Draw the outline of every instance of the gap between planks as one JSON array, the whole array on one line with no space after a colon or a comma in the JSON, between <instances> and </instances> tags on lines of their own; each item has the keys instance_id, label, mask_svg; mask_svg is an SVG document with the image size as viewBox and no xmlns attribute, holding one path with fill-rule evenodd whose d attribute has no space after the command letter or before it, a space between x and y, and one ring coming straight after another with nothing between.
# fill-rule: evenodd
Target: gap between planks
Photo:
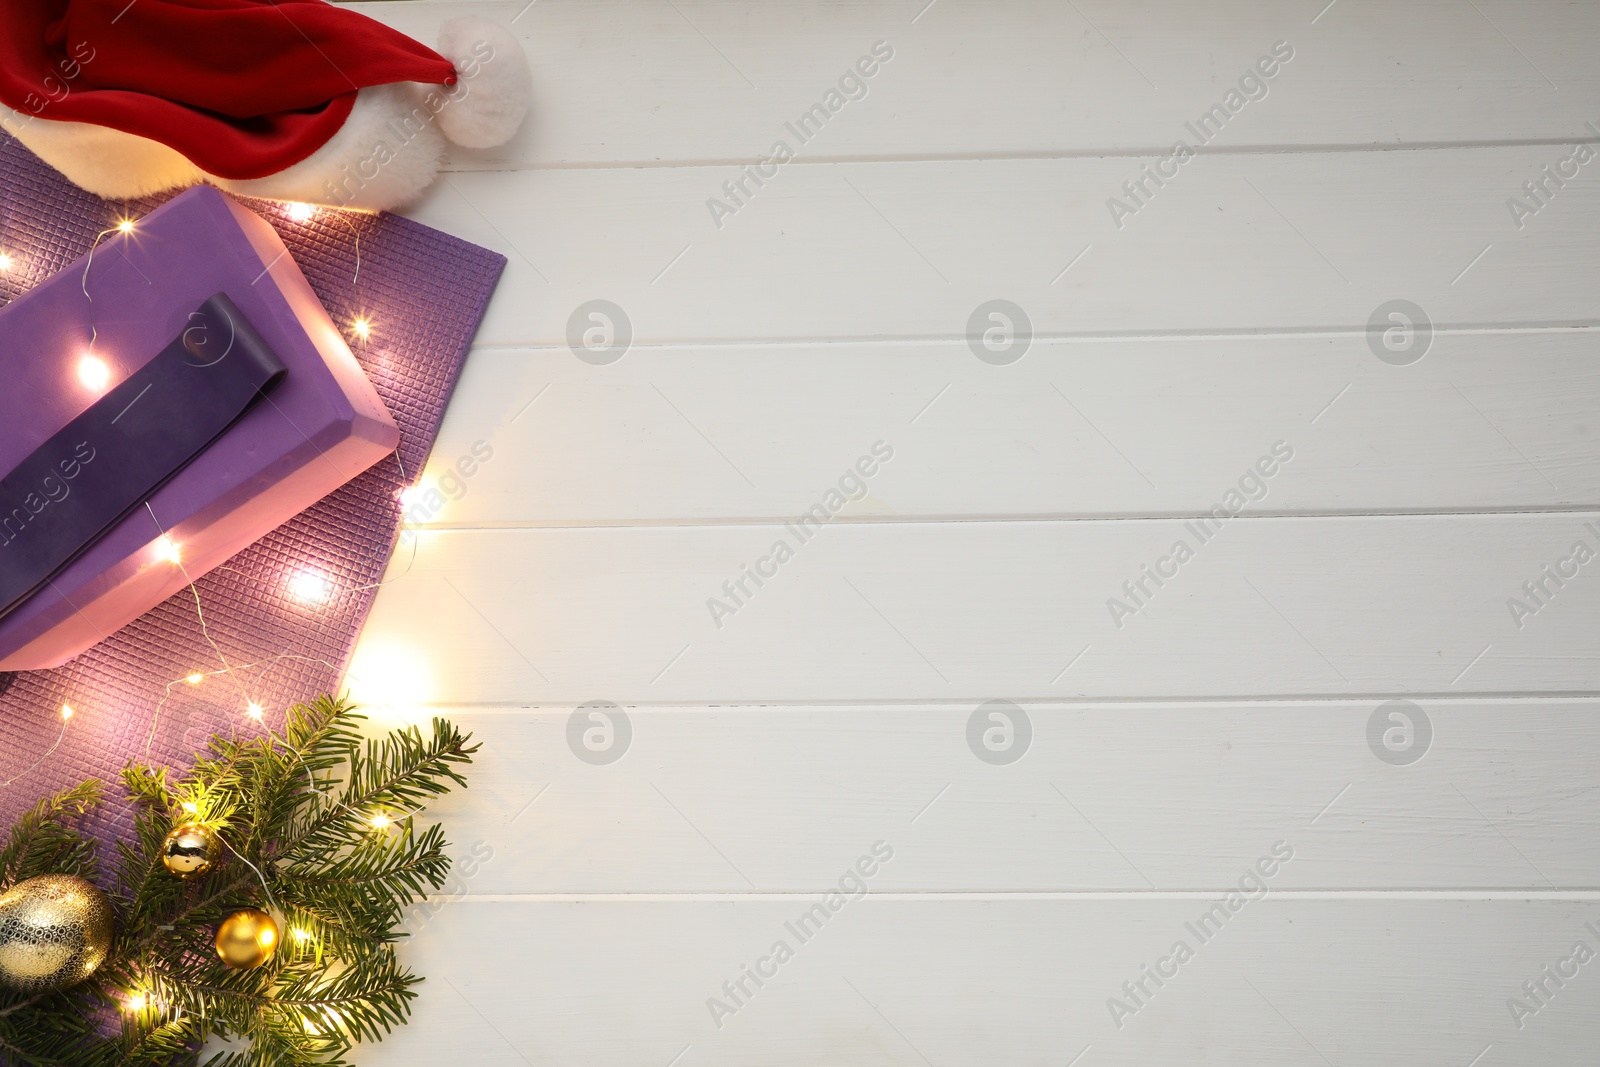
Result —
<instances>
[{"instance_id":1,"label":"gap between planks","mask_svg":"<svg viewBox=\"0 0 1600 1067\"><path fill-rule=\"evenodd\" d=\"M1260 695L1176 697L1170 695L1009 697L1010 702L1039 710L1058 705L1065 712L1110 705L1137 705L1149 710L1182 707L1198 711L1259 705L1367 705L1400 697L1433 701L1455 705L1519 703L1559 703L1600 700L1600 690L1569 690L1565 691L1386 691L1366 693ZM888 709L921 707L933 709L969 708L989 697L918 696L889 698L816 698L710 701L695 698L675 701L631 701L622 705L631 711L681 712L688 710L715 712L859 708ZM392 711L419 710L454 712L469 715L569 714L572 703L525 704L455 701L368 706Z\"/></svg>"},{"instance_id":2,"label":"gap between planks","mask_svg":"<svg viewBox=\"0 0 1600 1067\"><path fill-rule=\"evenodd\" d=\"M796 156L785 166L966 162L1057 161L1083 159L1143 159L1169 156L1171 145L1156 147L1090 148L986 151L980 153L950 152L851 154ZM1196 146L1195 156L1318 155L1392 152L1465 151L1529 147L1570 147L1579 134L1570 137L1455 141L1273 145L1262 144L1222 147ZM646 169L741 168L753 162L750 156L662 160L658 159L536 162L506 159L446 159L441 172L456 173Z\"/></svg>"},{"instance_id":3,"label":"gap between planks","mask_svg":"<svg viewBox=\"0 0 1600 1067\"><path fill-rule=\"evenodd\" d=\"M1034 334L1030 345L1094 344L1108 342L1255 340L1322 338L1364 338L1368 327L1338 326L1281 327L1271 326L1258 328L1197 328L1143 331L1116 331ZM965 336L876 334L775 338L746 337L633 343L628 353L674 352L726 348L811 348L833 346L888 348L908 346L945 346L964 349L969 343ZM1600 318L1548 323L1500 323L1432 324L1434 336L1484 336L1544 334L1582 334L1600 327ZM531 354L568 354L569 346L523 341L476 341L470 352L523 352Z\"/></svg>"},{"instance_id":4,"label":"gap between planks","mask_svg":"<svg viewBox=\"0 0 1600 1067\"><path fill-rule=\"evenodd\" d=\"M1208 900L1238 889L1234 885L1220 885L1214 888L1162 890L1085 890L870 891L858 899L887 902L1032 901L1137 901ZM1507 889L1274 889L1260 900L1375 900L1563 902L1600 902L1600 887L1553 890ZM712 892L461 894L450 897L445 903L525 904L530 903L640 903L663 902L690 903L712 902L725 903L809 900L838 889L831 884L807 890Z\"/></svg>"},{"instance_id":5,"label":"gap between planks","mask_svg":"<svg viewBox=\"0 0 1600 1067\"><path fill-rule=\"evenodd\" d=\"M562 520L403 524L401 529L408 532L489 533L556 530L679 529L706 528L780 527L794 518L731 517L710 519L659 518L598 521ZM1022 513L973 516L943 515L876 515L836 516L829 525L886 526L961 524L1168 522L1211 518L1211 512L1151 512L1131 513L1083 513L1068 515L1041 513ZM1376 519L1380 518L1533 516L1600 513L1600 501L1530 507L1511 505L1502 508L1470 507L1459 508L1263 511L1233 515L1233 519L1267 520Z\"/></svg>"},{"instance_id":6,"label":"gap between planks","mask_svg":"<svg viewBox=\"0 0 1600 1067\"><path fill-rule=\"evenodd\" d=\"M773 518L679 519L651 519L600 521L547 520L538 522L403 524L401 529L410 532L488 534L515 532L721 528L779 528L794 521L793 516ZM836 517L831 524L865 527L889 527L986 524L991 525L1032 524L1163 523L1210 518L1210 511L1086 514L1073 515L1025 514L973 516L865 515ZM1457 518L1594 514L1600 519L1600 502L1530 507L1481 508L1377 509L1347 511L1311 509L1295 511L1240 513L1231 518L1254 522L1319 521L1334 519L1372 519Z\"/></svg>"}]
</instances>

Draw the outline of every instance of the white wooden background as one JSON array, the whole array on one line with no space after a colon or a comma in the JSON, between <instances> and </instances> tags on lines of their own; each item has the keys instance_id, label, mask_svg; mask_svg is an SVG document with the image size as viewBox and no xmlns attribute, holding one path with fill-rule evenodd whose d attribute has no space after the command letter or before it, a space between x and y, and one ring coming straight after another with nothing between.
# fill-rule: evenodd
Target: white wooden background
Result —
<instances>
[{"instance_id":1,"label":"white wooden background","mask_svg":"<svg viewBox=\"0 0 1600 1067\"><path fill-rule=\"evenodd\" d=\"M534 65L535 114L506 149L459 154L414 216L511 258L424 481L484 442L494 456L412 533L363 637L352 684L390 720L451 714L486 743L469 792L434 808L469 867L405 952L429 976L412 1027L364 1054L364 1063L697 1067L764 1065L1555 1065L1593 1062L1600 963L1585 965L1519 1026L1507 1002L1600 928L1599 562L1586 566L1519 628L1506 602L1600 526L1597 162L1518 228L1506 201L1600 124L1600 7L1557 0L871 0L418 1L361 8L428 41L443 18L468 10L514 22ZM1115 228L1105 203L1280 40L1295 57L1147 206ZM895 54L810 144L719 230L704 204L880 40ZM879 440L895 450L867 490L718 628L705 605ZM1295 450L1268 489L1119 629L1105 605L1281 440ZM1020 362L991 366L968 350L967 317L995 297L1023 307L1035 337ZM1420 305L1434 329L1422 360L1403 367L1377 359L1366 328L1375 308L1397 298ZM569 315L593 298L625 309L633 343L609 366L580 361L565 342ZM1023 758L993 766L968 748L967 720L986 700L1011 700L1032 726ZM1383 762L1366 739L1373 710L1398 697L1420 706L1433 731L1419 762ZM614 763L583 762L567 741L574 708L594 700L621 704L632 735ZM810 944L784 930L880 840L895 853ZM1205 945L1186 928L1279 841L1295 856ZM781 937L798 952L719 1028L706 1004ZM1182 938L1197 954L1119 1028L1106 1003Z\"/></svg>"}]
</instances>

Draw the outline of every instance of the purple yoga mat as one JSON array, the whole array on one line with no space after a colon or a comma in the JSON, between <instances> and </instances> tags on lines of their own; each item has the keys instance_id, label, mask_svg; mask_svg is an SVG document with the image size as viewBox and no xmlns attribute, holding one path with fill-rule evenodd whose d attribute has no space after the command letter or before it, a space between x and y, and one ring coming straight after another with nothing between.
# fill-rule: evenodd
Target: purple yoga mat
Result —
<instances>
[{"instance_id":1,"label":"purple yoga mat","mask_svg":"<svg viewBox=\"0 0 1600 1067\"><path fill-rule=\"evenodd\" d=\"M400 217L319 211L311 221L292 221L281 204L243 201L273 224L335 321L350 321L361 310L375 320L373 338L355 354L402 431L398 452L248 548L196 583L210 636L233 664L262 662L270 665L238 673L249 697L264 706L266 727L278 727L288 705L337 688L394 546L402 517L396 494L421 472L505 257ZM259 731L244 714L245 692L226 676L174 687L157 719L154 714L170 681L221 666L200 628L193 598L187 589L60 669L0 676L0 784L0 833L42 796L94 776L106 781L111 802L89 825L102 838L129 832L131 815L120 801L120 769L131 758L183 770L212 733ZM7 302L84 254L98 232L125 214L139 217L165 200L165 196L124 204L107 202L73 187L10 137L0 141L0 248L13 259L12 270L0 274L0 303ZM321 606L304 606L285 594L291 579L305 568L321 572L332 585L332 596ZM360 236L360 309L355 306L355 233ZM63 732L60 711L63 703L76 711Z\"/></svg>"}]
</instances>

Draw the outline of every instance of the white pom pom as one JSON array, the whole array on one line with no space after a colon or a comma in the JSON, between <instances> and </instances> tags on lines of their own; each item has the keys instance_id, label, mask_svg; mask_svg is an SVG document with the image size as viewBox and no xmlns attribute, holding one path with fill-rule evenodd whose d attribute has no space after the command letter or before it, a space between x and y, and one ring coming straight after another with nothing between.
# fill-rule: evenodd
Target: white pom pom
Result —
<instances>
[{"instance_id":1,"label":"white pom pom","mask_svg":"<svg viewBox=\"0 0 1600 1067\"><path fill-rule=\"evenodd\" d=\"M441 28L438 51L455 65L459 82L448 91L449 103L439 110L438 121L445 136L454 143L468 148L487 148L504 144L517 132L532 99L532 80L528 62L518 39L504 25L478 16L455 17Z\"/></svg>"}]
</instances>

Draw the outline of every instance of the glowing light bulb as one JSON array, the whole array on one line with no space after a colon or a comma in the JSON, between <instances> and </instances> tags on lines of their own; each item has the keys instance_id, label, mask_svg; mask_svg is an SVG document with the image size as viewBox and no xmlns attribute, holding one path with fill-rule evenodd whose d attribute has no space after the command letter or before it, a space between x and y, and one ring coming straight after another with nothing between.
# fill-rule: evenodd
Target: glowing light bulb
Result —
<instances>
[{"instance_id":1,"label":"glowing light bulb","mask_svg":"<svg viewBox=\"0 0 1600 1067\"><path fill-rule=\"evenodd\" d=\"M181 562L181 546L163 534L155 543L155 549L158 559L177 565Z\"/></svg>"},{"instance_id":2,"label":"glowing light bulb","mask_svg":"<svg viewBox=\"0 0 1600 1067\"><path fill-rule=\"evenodd\" d=\"M63 721L70 720L75 713L73 708L69 705L64 704L61 708L60 714Z\"/></svg>"},{"instance_id":3,"label":"glowing light bulb","mask_svg":"<svg viewBox=\"0 0 1600 1067\"><path fill-rule=\"evenodd\" d=\"M128 998L125 1005L125 1010L131 1013L142 1011L147 1006L148 1000L145 994L141 993L133 993Z\"/></svg>"},{"instance_id":4,"label":"glowing light bulb","mask_svg":"<svg viewBox=\"0 0 1600 1067\"><path fill-rule=\"evenodd\" d=\"M198 812L198 806L192 802L185 802L180 805L184 811L193 814Z\"/></svg>"},{"instance_id":5,"label":"glowing light bulb","mask_svg":"<svg viewBox=\"0 0 1600 1067\"><path fill-rule=\"evenodd\" d=\"M323 1036L325 1030L329 1032L334 1031L342 1022L342 1016L337 1011L324 1007L321 1011L322 1018L320 1024L311 1014L302 1015L302 1025L308 1035L314 1037Z\"/></svg>"},{"instance_id":6,"label":"glowing light bulb","mask_svg":"<svg viewBox=\"0 0 1600 1067\"><path fill-rule=\"evenodd\" d=\"M311 939L311 935L308 930L301 928L293 928L291 932L297 942L304 943Z\"/></svg>"},{"instance_id":7,"label":"glowing light bulb","mask_svg":"<svg viewBox=\"0 0 1600 1067\"><path fill-rule=\"evenodd\" d=\"M382 813L378 813L371 818L370 823L373 828L379 830L384 830L392 823L387 815Z\"/></svg>"},{"instance_id":8,"label":"glowing light bulb","mask_svg":"<svg viewBox=\"0 0 1600 1067\"><path fill-rule=\"evenodd\" d=\"M0 251L0 272L6 272L11 270L13 265L13 261L9 254Z\"/></svg>"},{"instance_id":9,"label":"glowing light bulb","mask_svg":"<svg viewBox=\"0 0 1600 1067\"><path fill-rule=\"evenodd\" d=\"M184 680L191 685L198 685L202 683L204 679L203 675L199 673L192 673Z\"/></svg>"},{"instance_id":10,"label":"glowing light bulb","mask_svg":"<svg viewBox=\"0 0 1600 1067\"><path fill-rule=\"evenodd\" d=\"M309 204L301 202L288 202L287 207L287 212L292 221L303 222L310 220L315 214L315 209Z\"/></svg>"},{"instance_id":11,"label":"glowing light bulb","mask_svg":"<svg viewBox=\"0 0 1600 1067\"><path fill-rule=\"evenodd\" d=\"M127 234L132 232L134 228L134 221L127 218L123 218L118 222L116 227L117 231L123 234Z\"/></svg>"},{"instance_id":12,"label":"glowing light bulb","mask_svg":"<svg viewBox=\"0 0 1600 1067\"><path fill-rule=\"evenodd\" d=\"M352 323L352 329L357 336L364 341L369 338L371 330L371 325L368 319L364 317L359 317Z\"/></svg>"},{"instance_id":13,"label":"glowing light bulb","mask_svg":"<svg viewBox=\"0 0 1600 1067\"><path fill-rule=\"evenodd\" d=\"M247 707L247 713L252 719L259 720L263 717L264 710L263 706L257 702L251 701Z\"/></svg>"},{"instance_id":14,"label":"glowing light bulb","mask_svg":"<svg viewBox=\"0 0 1600 1067\"><path fill-rule=\"evenodd\" d=\"M335 590L333 583L323 574L308 570L299 572L289 581L289 590L292 597L302 603L314 606L325 604L332 598Z\"/></svg>"},{"instance_id":15,"label":"glowing light bulb","mask_svg":"<svg viewBox=\"0 0 1600 1067\"><path fill-rule=\"evenodd\" d=\"M410 508L422 494L422 489L418 486L409 486L400 490L398 494L398 499L403 508Z\"/></svg>"},{"instance_id":16,"label":"glowing light bulb","mask_svg":"<svg viewBox=\"0 0 1600 1067\"><path fill-rule=\"evenodd\" d=\"M104 392L110 381L112 373L110 366L102 359L90 352L86 352L80 358L77 365L77 375L80 382L85 388L97 394Z\"/></svg>"},{"instance_id":17,"label":"glowing light bulb","mask_svg":"<svg viewBox=\"0 0 1600 1067\"><path fill-rule=\"evenodd\" d=\"M353 699L370 707L415 708L432 703L438 687L433 671L429 650L422 645L379 638L368 638L360 644L346 678Z\"/></svg>"}]
</instances>

